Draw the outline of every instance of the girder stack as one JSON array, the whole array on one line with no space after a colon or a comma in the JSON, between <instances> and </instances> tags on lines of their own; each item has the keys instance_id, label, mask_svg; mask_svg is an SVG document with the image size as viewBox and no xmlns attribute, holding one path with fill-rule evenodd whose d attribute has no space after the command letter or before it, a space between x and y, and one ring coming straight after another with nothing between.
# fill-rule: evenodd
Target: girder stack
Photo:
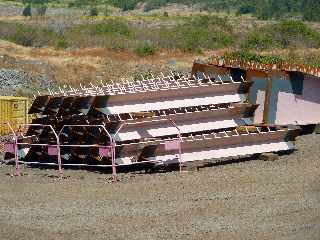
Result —
<instances>
[{"instance_id":1,"label":"girder stack","mask_svg":"<svg viewBox=\"0 0 320 240\"><path fill-rule=\"evenodd\" d=\"M30 114L37 114L37 118L33 120L33 125L29 125L26 134L18 139L19 148L30 148L23 161L27 163L57 163L55 156L59 154L62 165L119 166L130 166L142 164L173 164L210 159L218 159L267 152L287 151L294 149L295 130L286 127L264 126L251 126L253 115L257 106L247 103L247 96L251 83L244 81L243 76L235 79L228 75L222 76L191 76L173 74L166 76L154 77L135 82L124 82L120 84L101 84L97 86L92 84L88 87L61 89L54 91L50 90L50 95L37 97L30 109ZM59 148L58 153L50 151L52 147Z\"/></svg>"}]
</instances>

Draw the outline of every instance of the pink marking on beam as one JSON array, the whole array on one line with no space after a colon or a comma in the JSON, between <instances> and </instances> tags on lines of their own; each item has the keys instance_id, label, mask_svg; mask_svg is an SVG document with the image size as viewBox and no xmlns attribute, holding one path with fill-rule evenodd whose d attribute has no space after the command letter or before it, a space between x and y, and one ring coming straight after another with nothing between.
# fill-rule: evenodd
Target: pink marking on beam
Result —
<instances>
[{"instance_id":1,"label":"pink marking on beam","mask_svg":"<svg viewBox=\"0 0 320 240\"><path fill-rule=\"evenodd\" d=\"M165 144L165 150L168 151L175 150L179 150L180 144L180 140L174 140L172 141L166 141Z\"/></svg>"}]
</instances>

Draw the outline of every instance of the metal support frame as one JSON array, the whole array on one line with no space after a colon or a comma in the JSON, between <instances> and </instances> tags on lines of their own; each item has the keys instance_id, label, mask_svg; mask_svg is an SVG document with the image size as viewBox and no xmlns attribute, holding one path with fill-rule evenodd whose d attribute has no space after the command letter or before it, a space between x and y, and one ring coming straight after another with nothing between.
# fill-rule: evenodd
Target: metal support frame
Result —
<instances>
[{"instance_id":1,"label":"metal support frame","mask_svg":"<svg viewBox=\"0 0 320 240\"><path fill-rule=\"evenodd\" d=\"M110 142L110 146L106 146L88 145L65 145L60 145L60 147L109 147L111 151L112 169L112 178L115 183L118 179L117 178L116 164L115 159L115 151L116 143L114 139L105 127L104 125L64 125L61 129L58 134L58 138L60 139L60 136L65 128L70 127L91 127L95 128L97 127L103 129L104 132L108 135Z\"/></svg>"},{"instance_id":2,"label":"metal support frame","mask_svg":"<svg viewBox=\"0 0 320 240\"><path fill-rule=\"evenodd\" d=\"M18 144L18 139L16 134L14 130L9 122L5 122L7 123L0 123L2 125L7 125L11 132L13 136L13 141L14 139L13 145L15 160L15 168L16 170L15 175L17 176L21 176L21 172L19 163L18 154L18 147L17 142Z\"/></svg>"},{"instance_id":3,"label":"metal support frame","mask_svg":"<svg viewBox=\"0 0 320 240\"><path fill-rule=\"evenodd\" d=\"M179 140L179 145L178 149L179 153L179 170L181 173L182 169L182 149L181 144L183 140L182 137L180 128L178 126L173 119L169 118L164 118L166 119L161 119L148 121L148 122L153 122L168 121L177 129L177 133ZM134 123L130 123L130 122L123 121L122 123L117 130L114 135L114 140L115 138L115 137L125 125L135 125L147 122L147 121ZM172 139L170 140L165 140L165 142L173 141L172 140ZM144 161L147 162L149 161Z\"/></svg>"},{"instance_id":4,"label":"metal support frame","mask_svg":"<svg viewBox=\"0 0 320 240\"><path fill-rule=\"evenodd\" d=\"M180 129L173 119L169 118L169 120L172 124L178 131L179 143L179 169L181 173L182 171L182 149L181 144L183 140L182 141L181 131Z\"/></svg>"},{"instance_id":5,"label":"metal support frame","mask_svg":"<svg viewBox=\"0 0 320 240\"><path fill-rule=\"evenodd\" d=\"M58 91L53 91L52 89L48 89L49 94L52 96L86 96L109 95L119 95L149 92L168 90L178 89L195 88L202 86L203 87L213 85L230 84L230 82L224 82L219 74L217 82L210 77L203 74L205 78L200 78L194 75L185 75L175 74L171 72L171 75L166 76L162 73L157 77L153 76L153 74L151 78L145 78L141 75L141 80L135 81L131 81L127 80L122 82L121 84L112 82L109 84L103 83L102 79L99 85L95 85L90 82L89 86L84 86L80 83L79 88L76 88L69 86L63 89L59 86ZM229 74L229 79L231 80L231 84L235 83ZM203 82L203 80L207 80L207 82Z\"/></svg>"},{"instance_id":6,"label":"metal support frame","mask_svg":"<svg viewBox=\"0 0 320 240\"><path fill-rule=\"evenodd\" d=\"M37 127L41 127L45 128L48 127L52 131L55 136L57 145L43 144L33 144L23 143L19 143L18 140L16 133L15 134L17 140L16 141L16 145L17 145L16 149L17 161L18 167L19 165L19 158L17 150L18 150L18 145L27 146L48 146L48 147L52 146L57 148L57 164L54 165L58 165L58 169L59 177L61 178L63 175L62 163L61 159L60 148L60 143L58 135L52 126L53 125L41 124L23 124L20 126L30 127L32 126ZM24 138L26 138L29 136L24 136L21 132L21 136ZM24 164L28 164L27 162L23 162Z\"/></svg>"},{"instance_id":7,"label":"metal support frame","mask_svg":"<svg viewBox=\"0 0 320 240\"><path fill-rule=\"evenodd\" d=\"M49 164L52 165L58 165L59 177L63 176L62 162L61 157L61 147L73 147L71 146L78 147L97 147L97 145L60 145L60 136L63 130L67 127L98 127L102 128L104 132L106 132L110 140L111 146L103 146L104 147L108 147L111 149L112 167L112 175L113 181L117 181L116 165L115 160L115 142L114 140L107 130L104 125L64 125L58 134L57 134L52 125L32 124L22 124L22 126L37 126L45 128L45 127L49 127L55 136L57 145L43 144L38 144L18 143L18 136L9 123L4 123L7 124L11 131L14 139L14 153L15 157L16 175L21 177L21 172L19 163L21 162L25 164L33 164L37 163L42 164L39 162L33 162L31 163L19 161L18 149L18 145L29 146L49 146L47 147L53 146L57 148L57 156L58 164ZM24 138L26 138L29 136L20 135Z\"/></svg>"}]
</instances>

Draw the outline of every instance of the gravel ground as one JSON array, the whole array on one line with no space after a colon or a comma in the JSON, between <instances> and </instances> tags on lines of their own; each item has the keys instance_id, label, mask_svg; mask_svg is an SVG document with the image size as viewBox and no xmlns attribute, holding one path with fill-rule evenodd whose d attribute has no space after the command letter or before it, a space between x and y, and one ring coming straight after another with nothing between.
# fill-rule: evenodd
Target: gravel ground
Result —
<instances>
[{"instance_id":1,"label":"gravel ground","mask_svg":"<svg viewBox=\"0 0 320 240\"><path fill-rule=\"evenodd\" d=\"M12 166L0 166L0 233L1 239L148 239L305 239L320 240L320 147L320 135L309 135L300 138L297 143L299 151L287 156L282 156L275 162L266 162L261 160L203 168L199 171L146 174L139 173L121 174L121 182L115 184L109 183L110 175L80 170L65 170L65 179L59 180L54 177L56 171L25 168L23 177L11 177L14 170Z\"/></svg>"},{"instance_id":2,"label":"gravel ground","mask_svg":"<svg viewBox=\"0 0 320 240\"><path fill-rule=\"evenodd\" d=\"M30 82L31 81L31 77L26 73L17 70L9 69L0 69L0 84L1 88L0 91L0 95L8 95L12 94L15 90L16 89L20 87L26 87L29 81Z\"/></svg>"},{"instance_id":3,"label":"gravel ground","mask_svg":"<svg viewBox=\"0 0 320 240\"><path fill-rule=\"evenodd\" d=\"M21 95L32 96L37 93L36 90L45 90L53 85L51 78L50 73L52 73L52 67L48 64L44 62L39 60L21 59L17 59L8 55L0 53L0 95L11 96L16 94ZM41 73L33 71L35 69L39 69Z\"/></svg>"}]
</instances>

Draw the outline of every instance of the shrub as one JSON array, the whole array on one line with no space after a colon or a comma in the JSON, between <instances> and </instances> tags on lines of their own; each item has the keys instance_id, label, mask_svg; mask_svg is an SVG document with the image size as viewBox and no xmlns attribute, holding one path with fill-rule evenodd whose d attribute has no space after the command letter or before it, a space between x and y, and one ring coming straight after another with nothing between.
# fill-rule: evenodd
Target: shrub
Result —
<instances>
[{"instance_id":1,"label":"shrub","mask_svg":"<svg viewBox=\"0 0 320 240\"><path fill-rule=\"evenodd\" d=\"M241 5L238 11L239 14L247 14L254 13L256 12L256 8L254 4L246 3L242 5Z\"/></svg>"},{"instance_id":2,"label":"shrub","mask_svg":"<svg viewBox=\"0 0 320 240\"><path fill-rule=\"evenodd\" d=\"M278 23L262 27L256 28L250 31L245 41L242 45L245 48L250 49L265 50L270 49L275 47L280 48L288 48L292 46L319 47L320 45L320 33L307 26L306 24L300 21L292 20L286 20Z\"/></svg>"},{"instance_id":3,"label":"shrub","mask_svg":"<svg viewBox=\"0 0 320 240\"><path fill-rule=\"evenodd\" d=\"M144 11L146 12L150 11L154 9L157 9L164 5L165 5L170 1L166 0L150 0L147 2L146 3L144 7Z\"/></svg>"},{"instance_id":4,"label":"shrub","mask_svg":"<svg viewBox=\"0 0 320 240\"><path fill-rule=\"evenodd\" d=\"M283 62L286 61L286 58L276 55L260 55L247 51L237 51L235 52L228 52L224 54L223 58L226 59L234 59L243 60L248 62L252 62L264 64L278 64Z\"/></svg>"},{"instance_id":5,"label":"shrub","mask_svg":"<svg viewBox=\"0 0 320 240\"><path fill-rule=\"evenodd\" d=\"M32 14L31 5L30 4L26 6L23 10L22 15L28 17L26 16L31 16Z\"/></svg>"},{"instance_id":6,"label":"shrub","mask_svg":"<svg viewBox=\"0 0 320 240\"><path fill-rule=\"evenodd\" d=\"M314 30L301 21L290 20L286 20L279 23L279 24L275 25L275 29L274 29L277 34L276 37L278 37L281 42L283 42L283 44L290 43L290 41L299 41L307 44L310 46L314 47L318 47L320 44L320 33Z\"/></svg>"},{"instance_id":7,"label":"shrub","mask_svg":"<svg viewBox=\"0 0 320 240\"><path fill-rule=\"evenodd\" d=\"M112 11L109 6L106 6L104 13L104 16L108 16L112 15Z\"/></svg>"},{"instance_id":8,"label":"shrub","mask_svg":"<svg viewBox=\"0 0 320 240\"><path fill-rule=\"evenodd\" d=\"M226 19L221 18L213 16L198 16L190 19L185 23L181 25L176 26L172 28L161 28L160 31L159 36L154 36L156 37L154 41L158 41L158 45L167 48L178 48L188 52L199 52L200 49L213 49L230 46L234 41L234 36L232 30L232 26L228 23Z\"/></svg>"},{"instance_id":9,"label":"shrub","mask_svg":"<svg viewBox=\"0 0 320 240\"><path fill-rule=\"evenodd\" d=\"M50 45L54 44L58 37L58 34L53 31L46 28L36 27L31 27L16 23L12 23L0 22L1 26L0 30L0 34L1 38L15 43L20 45L27 46L33 46L38 47Z\"/></svg>"},{"instance_id":10,"label":"shrub","mask_svg":"<svg viewBox=\"0 0 320 240\"><path fill-rule=\"evenodd\" d=\"M113 19L103 22L105 23L91 24L81 25L74 29L76 31L82 32L86 34L93 35L103 35L120 36L124 36L128 37L132 36L132 32L129 27L127 22L120 20Z\"/></svg>"},{"instance_id":11,"label":"shrub","mask_svg":"<svg viewBox=\"0 0 320 240\"><path fill-rule=\"evenodd\" d=\"M245 42L245 43L242 44L242 48L247 49L265 50L269 49L273 47L280 47L280 44L277 43L274 38L272 34L269 34L269 32L265 32L260 29L255 29L250 32L249 33Z\"/></svg>"},{"instance_id":12,"label":"shrub","mask_svg":"<svg viewBox=\"0 0 320 240\"><path fill-rule=\"evenodd\" d=\"M98 9L96 7L92 7L89 12L89 16L92 17L98 16Z\"/></svg>"},{"instance_id":13,"label":"shrub","mask_svg":"<svg viewBox=\"0 0 320 240\"><path fill-rule=\"evenodd\" d=\"M46 13L47 9L47 5L41 4L43 5L41 5L36 8L36 12L38 16L44 16Z\"/></svg>"},{"instance_id":14,"label":"shrub","mask_svg":"<svg viewBox=\"0 0 320 240\"><path fill-rule=\"evenodd\" d=\"M60 38L56 43L56 48L59 49L64 49L68 48L69 45L65 38Z\"/></svg>"},{"instance_id":15,"label":"shrub","mask_svg":"<svg viewBox=\"0 0 320 240\"><path fill-rule=\"evenodd\" d=\"M318 1L308 0L304 0L303 9L303 19L309 21L320 21L320 2Z\"/></svg>"},{"instance_id":16,"label":"shrub","mask_svg":"<svg viewBox=\"0 0 320 240\"><path fill-rule=\"evenodd\" d=\"M122 20L118 19L107 19L100 23L89 24L85 24L73 27L68 29L64 34L65 37L72 46L81 47L105 47L109 48L120 49L129 48L135 44L133 40L134 30L129 26L127 21Z\"/></svg>"},{"instance_id":17,"label":"shrub","mask_svg":"<svg viewBox=\"0 0 320 240\"><path fill-rule=\"evenodd\" d=\"M133 10L136 6L141 0L110 0L110 3L115 6L121 8L123 12L124 11Z\"/></svg>"},{"instance_id":18,"label":"shrub","mask_svg":"<svg viewBox=\"0 0 320 240\"><path fill-rule=\"evenodd\" d=\"M90 4L89 0L74 0L68 3L68 7L82 7Z\"/></svg>"},{"instance_id":19,"label":"shrub","mask_svg":"<svg viewBox=\"0 0 320 240\"><path fill-rule=\"evenodd\" d=\"M156 53L156 49L152 43L148 41L144 42L139 45L138 46L135 51L138 55L143 56L154 55Z\"/></svg>"}]
</instances>

